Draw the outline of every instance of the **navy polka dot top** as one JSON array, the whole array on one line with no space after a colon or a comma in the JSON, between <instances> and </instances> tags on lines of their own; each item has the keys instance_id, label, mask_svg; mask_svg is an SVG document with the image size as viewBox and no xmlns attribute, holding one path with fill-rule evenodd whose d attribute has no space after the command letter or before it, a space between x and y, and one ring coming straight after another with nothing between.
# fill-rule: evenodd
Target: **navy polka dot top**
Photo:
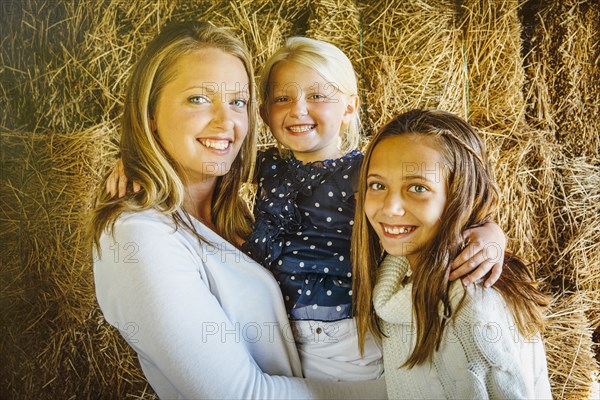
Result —
<instances>
[{"instance_id":1,"label":"navy polka dot top","mask_svg":"<svg viewBox=\"0 0 600 400\"><path fill-rule=\"evenodd\" d=\"M335 321L352 317L351 297L352 293L350 253L350 243L355 208L354 193L359 170L364 154L356 150L338 159L304 164L293 157L289 160L281 158L277 150L273 148L258 154L257 161L258 188L254 213L256 219L253 232L243 248L252 257L271 271L280 285L290 320L301 320Z\"/></svg>"}]
</instances>

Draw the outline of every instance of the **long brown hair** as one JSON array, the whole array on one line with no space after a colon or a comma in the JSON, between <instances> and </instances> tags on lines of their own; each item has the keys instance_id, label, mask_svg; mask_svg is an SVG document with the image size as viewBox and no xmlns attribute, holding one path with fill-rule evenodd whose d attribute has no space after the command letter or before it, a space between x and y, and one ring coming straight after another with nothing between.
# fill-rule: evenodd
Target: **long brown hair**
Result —
<instances>
[{"instance_id":1,"label":"long brown hair","mask_svg":"<svg viewBox=\"0 0 600 400\"><path fill-rule=\"evenodd\" d=\"M436 110L413 110L397 116L374 135L367 149L361 170L352 243L354 309L357 320L360 348L363 352L365 335L368 328L376 337L382 337L374 314L372 298L377 269L385 253L375 232L370 225L364 213L364 203L367 186L366 179L373 150L383 138L408 134L432 137L437 141L446 166L447 191L447 203L440 221L440 227L434 238L420 250L416 265L412 265L412 297L417 336L414 350L405 363L408 368L431 359L442 338L444 327L443 319L438 310L443 309L446 317L456 315L457 310L450 309L448 297L450 263L461 251L462 233L465 229L485 223L496 209L498 201L498 190L487 157L483 141L469 124L453 114ZM520 333L528 338L543 330L543 309L548 303L548 298L537 289L532 274L518 257L506 254L504 261L505 269L493 288L500 292L510 308Z\"/></svg>"},{"instance_id":2,"label":"long brown hair","mask_svg":"<svg viewBox=\"0 0 600 400\"><path fill-rule=\"evenodd\" d=\"M98 251L100 237L107 227L111 228L122 212L155 209L173 218L175 224L189 230L202 240L190 223L190 215L181 209L185 194L185 188L177 170L176 164L164 149L157 137L150 128L149 117L153 112L162 89L167 84L173 73L173 66L181 56L191 52L207 48L219 49L240 59L245 67L249 79L248 134L230 170L225 175L218 177L212 201L211 217L220 235L233 244L251 232L252 216L246 204L238 194L242 183L246 181L256 157L256 129L257 107L254 76L250 53L242 42L225 30L202 22L184 22L167 25L156 38L149 43L133 70L126 95L121 123L120 150L127 178L140 182L143 191L117 199L112 197L102 185L89 221L89 231Z\"/></svg>"}]
</instances>

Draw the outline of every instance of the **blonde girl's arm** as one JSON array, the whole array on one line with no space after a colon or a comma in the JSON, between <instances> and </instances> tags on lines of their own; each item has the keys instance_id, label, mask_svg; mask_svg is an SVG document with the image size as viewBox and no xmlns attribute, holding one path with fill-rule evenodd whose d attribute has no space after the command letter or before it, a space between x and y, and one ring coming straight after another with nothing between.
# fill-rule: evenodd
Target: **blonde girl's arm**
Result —
<instances>
[{"instance_id":1,"label":"blonde girl's arm","mask_svg":"<svg viewBox=\"0 0 600 400\"><path fill-rule=\"evenodd\" d=\"M501 228L493 222L488 222L480 226L468 229L463 232L463 237L464 241L467 245L451 264L452 271L449 278L452 281L462 277L463 284L466 286L482 278L491 271L490 275L483 283L485 287L490 287L496 282L502 273L504 254L506 247L506 238Z\"/></svg>"}]
</instances>

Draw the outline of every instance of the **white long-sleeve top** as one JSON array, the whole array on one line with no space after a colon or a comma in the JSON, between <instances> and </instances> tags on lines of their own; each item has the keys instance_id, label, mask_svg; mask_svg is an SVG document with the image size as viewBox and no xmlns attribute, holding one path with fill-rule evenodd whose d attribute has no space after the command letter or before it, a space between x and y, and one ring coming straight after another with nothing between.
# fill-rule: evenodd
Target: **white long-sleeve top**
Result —
<instances>
[{"instance_id":1,"label":"white long-sleeve top","mask_svg":"<svg viewBox=\"0 0 600 400\"><path fill-rule=\"evenodd\" d=\"M97 298L106 320L118 329L137 354L145 376L160 398L250 399L255 398L386 398L384 380L356 383L323 382L301 379L300 363L278 285L267 271L198 221L193 220L196 230L212 244L200 243L195 236L183 228L176 229L172 219L154 210L120 215L112 233L105 231L100 240L101 253L94 256L94 272Z\"/></svg>"},{"instance_id":2,"label":"white long-sleeve top","mask_svg":"<svg viewBox=\"0 0 600 400\"><path fill-rule=\"evenodd\" d=\"M477 283L464 288L460 282L451 285L449 298L452 309L456 310L461 298L465 295L463 304L446 326L439 350L434 353L432 363L419 364L410 369L402 366L414 349L417 330L413 322L412 283L406 283L404 278L411 275L411 268L407 258L388 255L380 266L373 298L375 311L380 319L382 330L386 335L383 339L383 350L385 374L389 399L426 399L552 399L544 348L540 336L528 340L521 335L501 294L493 288L484 289Z\"/></svg>"}]
</instances>

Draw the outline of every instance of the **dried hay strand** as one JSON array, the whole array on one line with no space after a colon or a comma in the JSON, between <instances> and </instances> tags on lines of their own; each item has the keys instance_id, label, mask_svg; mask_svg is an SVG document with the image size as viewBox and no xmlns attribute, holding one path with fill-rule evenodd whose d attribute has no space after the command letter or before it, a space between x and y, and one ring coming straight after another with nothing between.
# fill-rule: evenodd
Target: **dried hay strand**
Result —
<instances>
[{"instance_id":1,"label":"dried hay strand","mask_svg":"<svg viewBox=\"0 0 600 400\"><path fill-rule=\"evenodd\" d=\"M454 1L418 1L403 3L387 0L383 0L364 8L363 19L363 52L366 93L366 125L368 129L377 129L398 113L413 108L440 108L466 117L466 105L464 96L465 80L466 76L461 48L461 30L456 23Z\"/></svg>"},{"instance_id":2,"label":"dried hay strand","mask_svg":"<svg viewBox=\"0 0 600 400\"><path fill-rule=\"evenodd\" d=\"M598 378L598 366L594 359L592 337L592 330L585 315L589 308L589 304L583 297L581 293L570 293L566 292L553 300L546 321L546 330L543 336L548 362L549 375L554 398L567 399L586 399L591 398L592 385Z\"/></svg>"},{"instance_id":3,"label":"dried hay strand","mask_svg":"<svg viewBox=\"0 0 600 400\"><path fill-rule=\"evenodd\" d=\"M529 95L528 119L532 125L540 126L553 131L557 141L562 144L568 153L577 156L597 157L600 153L600 101L600 13L600 3L593 1L563 0L551 2L540 2L531 19L531 50L527 58Z\"/></svg>"},{"instance_id":4,"label":"dried hay strand","mask_svg":"<svg viewBox=\"0 0 600 400\"><path fill-rule=\"evenodd\" d=\"M560 200L556 205L555 217L554 221L561 245L556 251L558 259L551 272L551 276L556 280L561 279L562 287L581 291L588 302L589 311L587 316L593 326L600 326L600 183L600 165L591 165L583 157L566 159L564 158L556 160L556 173L560 176L556 183L556 190Z\"/></svg>"},{"instance_id":5,"label":"dried hay strand","mask_svg":"<svg viewBox=\"0 0 600 400\"><path fill-rule=\"evenodd\" d=\"M10 398L41 398L46 397L65 398L92 394L109 397L135 392L148 393L147 386L131 350L116 331L104 323L96 304L91 267L91 249L84 233L85 219L102 174L112 163L116 149L113 143L115 138L114 129L105 124L76 134L56 134L36 135L8 132L2 133L2 181L0 210L4 227L1 236L9 251L3 251L3 267L1 272L4 331L1 341L3 365L10 366L2 372L2 385Z\"/></svg>"},{"instance_id":6,"label":"dried hay strand","mask_svg":"<svg viewBox=\"0 0 600 400\"><path fill-rule=\"evenodd\" d=\"M362 36L359 7L354 0L319 0L310 2L310 14L306 36L331 43L341 49L351 61L358 76L362 76L361 49L361 42Z\"/></svg>"},{"instance_id":7,"label":"dried hay strand","mask_svg":"<svg viewBox=\"0 0 600 400\"><path fill-rule=\"evenodd\" d=\"M493 127L489 126L477 129L485 142L488 155L500 193L500 203L494 219L505 231L508 242L507 247L513 252L525 260L532 263L533 271L537 276L536 261L545 258L544 249L536 246L535 242L540 232L537 219L537 193L545 193L552 190L552 182L549 187L542 186L539 176L544 168L540 164L544 159L540 157L539 140L539 132L531 130L521 130L514 127Z\"/></svg>"},{"instance_id":8,"label":"dried hay strand","mask_svg":"<svg viewBox=\"0 0 600 400\"><path fill-rule=\"evenodd\" d=\"M524 120L525 104L523 94L525 74L521 52L521 26L518 17L519 2L515 0L465 0L459 9L460 20L464 33L464 50L468 65L469 119L478 124L521 124Z\"/></svg>"}]
</instances>

